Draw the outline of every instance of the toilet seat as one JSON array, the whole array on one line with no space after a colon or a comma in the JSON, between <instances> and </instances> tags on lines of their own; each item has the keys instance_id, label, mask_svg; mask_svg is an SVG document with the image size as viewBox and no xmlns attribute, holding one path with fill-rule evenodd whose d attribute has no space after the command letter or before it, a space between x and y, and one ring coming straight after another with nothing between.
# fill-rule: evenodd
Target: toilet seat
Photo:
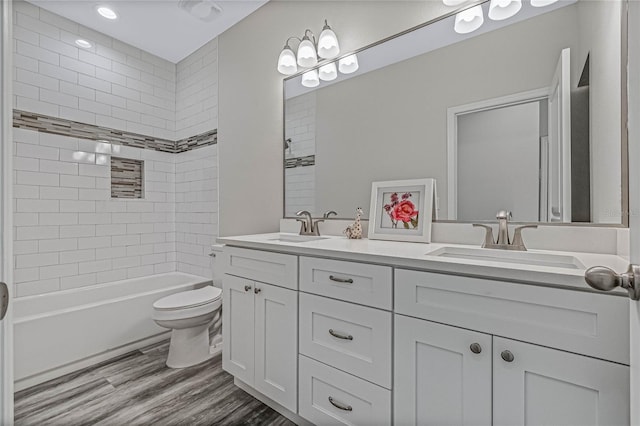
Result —
<instances>
[{"instance_id":1,"label":"toilet seat","mask_svg":"<svg viewBox=\"0 0 640 426\"><path fill-rule=\"evenodd\" d=\"M185 291L166 296L153 303L153 309L161 311L170 311L193 308L199 307L216 301L221 298L222 292L221 290L212 286L208 286L198 289Z\"/></svg>"}]
</instances>

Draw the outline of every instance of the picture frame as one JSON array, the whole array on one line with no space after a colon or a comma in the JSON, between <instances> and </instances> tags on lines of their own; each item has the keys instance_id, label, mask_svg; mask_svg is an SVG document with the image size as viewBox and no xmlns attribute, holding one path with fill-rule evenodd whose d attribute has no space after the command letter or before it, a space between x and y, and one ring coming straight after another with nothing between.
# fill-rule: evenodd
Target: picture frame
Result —
<instances>
[{"instance_id":1,"label":"picture frame","mask_svg":"<svg viewBox=\"0 0 640 426\"><path fill-rule=\"evenodd\" d=\"M372 182L371 199L369 217L369 239L427 243L431 243L431 226L435 210L435 179L431 178L377 182Z\"/></svg>"}]
</instances>

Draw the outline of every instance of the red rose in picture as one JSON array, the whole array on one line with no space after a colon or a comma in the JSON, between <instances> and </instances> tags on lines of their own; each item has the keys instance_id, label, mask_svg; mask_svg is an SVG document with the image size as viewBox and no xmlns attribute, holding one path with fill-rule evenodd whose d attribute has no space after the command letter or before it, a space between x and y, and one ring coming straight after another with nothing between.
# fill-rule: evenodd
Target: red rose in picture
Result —
<instances>
[{"instance_id":1,"label":"red rose in picture","mask_svg":"<svg viewBox=\"0 0 640 426\"><path fill-rule=\"evenodd\" d=\"M395 206L391 213L392 218L397 221L401 221L405 223L411 222L413 218L417 216L419 212L415 209L415 205L410 201L408 199L404 199Z\"/></svg>"}]
</instances>

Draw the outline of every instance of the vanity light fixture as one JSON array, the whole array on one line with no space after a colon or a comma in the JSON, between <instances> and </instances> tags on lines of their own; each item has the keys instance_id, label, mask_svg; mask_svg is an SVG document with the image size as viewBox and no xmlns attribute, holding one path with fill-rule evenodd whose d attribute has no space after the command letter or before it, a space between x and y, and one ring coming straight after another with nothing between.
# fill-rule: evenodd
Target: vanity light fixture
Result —
<instances>
[{"instance_id":1,"label":"vanity light fixture","mask_svg":"<svg viewBox=\"0 0 640 426\"><path fill-rule=\"evenodd\" d=\"M343 74L350 74L358 70L359 66L357 56L355 53L340 59L338 66L339 71Z\"/></svg>"},{"instance_id":2,"label":"vanity light fixture","mask_svg":"<svg viewBox=\"0 0 640 426\"><path fill-rule=\"evenodd\" d=\"M331 81L336 79L338 74L337 75L337 70L335 62L332 62L327 64L320 67L318 71L319 79L325 81Z\"/></svg>"},{"instance_id":3,"label":"vanity light fixture","mask_svg":"<svg viewBox=\"0 0 640 426\"><path fill-rule=\"evenodd\" d=\"M483 10L481 4L470 8L456 14L455 18L454 29L457 33L462 34L466 34L472 32L476 30L482 26L484 22Z\"/></svg>"},{"instance_id":4,"label":"vanity light fixture","mask_svg":"<svg viewBox=\"0 0 640 426\"><path fill-rule=\"evenodd\" d=\"M96 11L103 17L110 20L114 20L118 18L118 16L116 12L111 8L107 6L101 5L96 8Z\"/></svg>"},{"instance_id":5,"label":"vanity light fixture","mask_svg":"<svg viewBox=\"0 0 640 426\"><path fill-rule=\"evenodd\" d=\"M87 49L91 48L92 46L92 45L89 41L82 39L77 39L75 42L76 45L82 48Z\"/></svg>"},{"instance_id":6,"label":"vanity light fixture","mask_svg":"<svg viewBox=\"0 0 640 426\"><path fill-rule=\"evenodd\" d=\"M559 0L531 0L531 6L536 7L544 7L552 4L557 2Z\"/></svg>"},{"instance_id":7,"label":"vanity light fixture","mask_svg":"<svg viewBox=\"0 0 640 426\"><path fill-rule=\"evenodd\" d=\"M319 81L318 70L314 69L304 73L302 76L302 80L301 84L305 87L311 88L316 87L319 85Z\"/></svg>"},{"instance_id":8,"label":"vanity light fixture","mask_svg":"<svg viewBox=\"0 0 640 426\"><path fill-rule=\"evenodd\" d=\"M488 15L490 19L498 21L507 19L513 16L519 12L522 7L522 0L491 0Z\"/></svg>"},{"instance_id":9,"label":"vanity light fixture","mask_svg":"<svg viewBox=\"0 0 640 426\"><path fill-rule=\"evenodd\" d=\"M334 32L325 19L325 24L318 40L310 29L306 29L302 38L295 37L290 37L286 42L284 47L279 56L277 68L279 72L285 75L291 75L298 72L297 66L294 67L291 63L292 54L295 58L297 65L304 68L310 68L317 65L319 59L331 59L336 57L340 52L339 42ZM296 55L291 47L290 40L299 40Z\"/></svg>"}]
</instances>

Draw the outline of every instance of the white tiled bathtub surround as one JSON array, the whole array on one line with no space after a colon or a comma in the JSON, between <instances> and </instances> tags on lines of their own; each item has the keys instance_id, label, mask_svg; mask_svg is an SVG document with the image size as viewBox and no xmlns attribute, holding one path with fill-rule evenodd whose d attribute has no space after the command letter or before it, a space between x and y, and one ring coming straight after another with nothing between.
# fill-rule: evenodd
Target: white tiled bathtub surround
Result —
<instances>
[{"instance_id":1,"label":"white tiled bathtub surround","mask_svg":"<svg viewBox=\"0 0 640 426\"><path fill-rule=\"evenodd\" d=\"M15 229L15 294L19 297L172 271L176 270L175 237L175 173L174 154L165 153L18 129L14 129L15 151L14 163ZM121 157L144 160L145 174L145 198L128 200L111 199L110 182L110 158L112 154Z\"/></svg>"}]
</instances>

